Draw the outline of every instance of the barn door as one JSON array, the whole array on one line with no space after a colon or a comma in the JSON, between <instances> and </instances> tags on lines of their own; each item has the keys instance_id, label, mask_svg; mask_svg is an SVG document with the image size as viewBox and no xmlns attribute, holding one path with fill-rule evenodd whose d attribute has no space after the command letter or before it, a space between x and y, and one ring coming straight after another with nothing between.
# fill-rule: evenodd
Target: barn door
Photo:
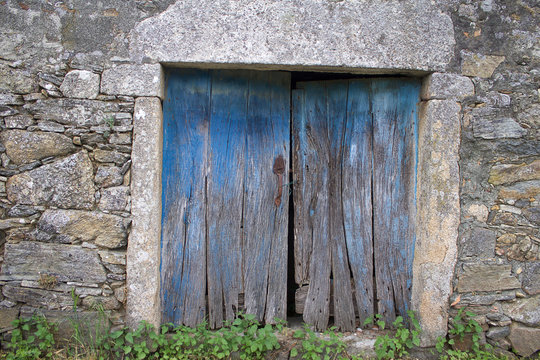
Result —
<instances>
[{"instance_id":1,"label":"barn door","mask_svg":"<svg viewBox=\"0 0 540 360\"><path fill-rule=\"evenodd\" d=\"M195 326L207 317L212 328L220 327L225 319L232 319L240 308L267 322L286 317L288 194L281 186L288 181L290 124L290 74L280 72L182 70L170 72L167 79L167 94L164 103L163 194L161 271L162 321Z\"/></svg>"},{"instance_id":2,"label":"barn door","mask_svg":"<svg viewBox=\"0 0 540 360\"><path fill-rule=\"evenodd\" d=\"M361 322L374 313L381 313L385 321L392 321L397 314L404 315L409 307L414 243L416 144L416 105L419 93L419 83L411 80L395 79L373 79L369 80L320 81L298 83L293 93L293 170L295 182L294 200L295 264L295 279L300 288L297 292L297 311L303 312L304 320L319 329L325 329L332 313L336 327L345 330L354 330L357 316Z\"/></svg>"}]
</instances>

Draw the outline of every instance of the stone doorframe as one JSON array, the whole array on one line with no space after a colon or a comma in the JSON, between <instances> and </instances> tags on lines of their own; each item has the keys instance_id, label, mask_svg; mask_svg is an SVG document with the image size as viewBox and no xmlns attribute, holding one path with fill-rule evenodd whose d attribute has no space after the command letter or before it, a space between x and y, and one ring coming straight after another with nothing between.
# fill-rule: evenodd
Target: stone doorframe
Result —
<instances>
[{"instance_id":1,"label":"stone doorframe","mask_svg":"<svg viewBox=\"0 0 540 360\"><path fill-rule=\"evenodd\" d=\"M433 73L423 78L419 113L416 240L413 267L412 306L418 317L423 331L422 341L423 345L433 345L437 337L446 335L449 307L448 300L452 290L451 284L456 260L458 229L460 218L459 187L459 156L461 107L460 99L473 93L473 85L469 78L451 74ZM157 325L161 322L160 295L160 252L162 197L161 178L163 121L161 97L137 97L135 102L134 119L134 134L132 158L132 227L128 243L127 260L127 316L129 325L134 325L143 319ZM156 68L159 81L163 82L162 69Z\"/></svg>"},{"instance_id":2,"label":"stone doorframe","mask_svg":"<svg viewBox=\"0 0 540 360\"><path fill-rule=\"evenodd\" d=\"M177 1L162 13L141 22L132 31L129 37L130 63L113 67L102 73L105 93L135 96L131 189L132 197L132 224L127 253L127 319L131 327L143 319L158 325L161 319L160 298L161 179L163 118L161 102L163 98L164 80L162 65L171 66L300 71L342 72L361 74L407 74L423 78L419 111L416 241L413 266L412 305L422 327L422 346L434 345L436 338L447 333L448 310L457 251L458 228L460 220L459 181L459 157L461 109L460 100L474 93L474 86L469 78L446 73L454 57L454 34L452 20L436 3L429 0L373 2L369 1L303 0L300 7L297 3L274 0L252 0L248 2L221 2L213 0Z\"/></svg>"}]
</instances>

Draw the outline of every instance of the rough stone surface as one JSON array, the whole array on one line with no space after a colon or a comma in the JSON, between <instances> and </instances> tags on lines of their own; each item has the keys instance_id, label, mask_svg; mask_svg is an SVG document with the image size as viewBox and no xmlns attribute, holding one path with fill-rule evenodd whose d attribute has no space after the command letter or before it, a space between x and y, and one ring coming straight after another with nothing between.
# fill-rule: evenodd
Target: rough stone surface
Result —
<instances>
[{"instance_id":1,"label":"rough stone surface","mask_svg":"<svg viewBox=\"0 0 540 360\"><path fill-rule=\"evenodd\" d=\"M23 70L18 69L14 69L0 63L0 92L12 92L18 94L23 94L32 92L37 86L36 78L30 72Z\"/></svg>"},{"instance_id":2,"label":"rough stone surface","mask_svg":"<svg viewBox=\"0 0 540 360\"><path fill-rule=\"evenodd\" d=\"M529 295L533 295L540 294L540 262L532 262L524 264L523 277L522 282L523 288Z\"/></svg>"},{"instance_id":3,"label":"rough stone surface","mask_svg":"<svg viewBox=\"0 0 540 360\"><path fill-rule=\"evenodd\" d=\"M460 237L460 256L473 257L490 258L494 256L495 245L496 241L496 233L491 230L483 228L474 228L466 232Z\"/></svg>"},{"instance_id":4,"label":"rough stone surface","mask_svg":"<svg viewBox=\"0 0 540 360\"><path fill-rule=\"evenodd\" d=\"M10 328L11 326L12 321L16 319L18 317L19 313L19 309L17 308L0 308L0 333L3 329Z\"/></svg>"},{"instance_id":5,"label":"rough stone surface","mask_svg":"<svg viewBox=\"0 0 540 360\"><path fill-rule=\"evenodd\" d=\"M535 225L539 225L540 227L540 206L536 206L538 207L531 207L527 209L523 210L523 214L527 220L528 220Z\"/></svg>"},{"instance_id":6,"label":"rough stone surface","mask_svg":"<svg viewBox=\"0 0 540 360\"><path fill-rule=\"evenodd\" d=\"M95 251L75 246L56 244L50 244L28 241L24 241L19 243L9 243L5 245L5 249L4 262L1 274L10 276L17 279L24 279L25 276L38 276L42 273L54 276L60 281L71 281L85 283L98 283L106 281L106 274L104 269L99 260L99 256Z\"/></svg>"},{"instance_id":7,"label":"rough stone surface","mask_svg":"<svg viewBox=\"0 0 540 360\"><path fill-rule=\"evenodd\" d=\"M507 326L503 327L497 327L491 328L487 331L486 336L486 337L491 339L494 340L498 340L507 337L510 333L510 328Z\"/></svg>"},{"instance_id":8,"label":"rough stone surface","mask_svg":"<svg viewBox=\"0 0 540 360\"><path fill-rule=\"evenodd\" d=\"M26 288L9 285L5 285L3 288L3 294L9 299L27 304L27 305L52 309L68 309L73 305L73 301L70 295L66 293L62 293L54 291L49 291L40 289Z\"/></svg>"},{"instance_id":9,"label":"rough stone surface","mask_svg":"<svg viewBox=\"0 0 540 360\"><path fill-rule=\"evenodd\" d=\"M100 185L105 188L109 187L114 186L122 185L123 181L123 176L121 168L113 166L100 165L97 169L95 179L96 184Z\"/></svg>"},{"instance_id":10,"label":"rough stone surface","mask_svg":"<svg viewBox=\"0 0 540 360\"><path fill-rule=\"evenodd\" d=\"M529 163L517 164L502 164L493 166L489 174L489 182L495 185L507 184L517 182L519 181L536 180L540 179L540 160L536 160Z\"/></svg>"},{"instance_id":11,"label":"rough stone surface","mask_svg":"<svg viewBox=\"0 0 540 360\"><path fill-rule=\"evenodd\" d=\"M74 152L76 148L73 144L71 139L63 135L54 133L44 132L31 132L20 130L6 130L0 134L0 140L6 148L6 152L10 159L16 164L25 164L51 156L63 156Z\"/></svg>"},{"instance_id":12,"label":"rough stone surface","mask_svg":"<svg viewBox=\"0 0 540 360\"><path fill-rule=\"evenodd\" d=\"M112 187L102 190L101 195L99 206L100 210L117 211L121 211L125 210L128 203L129 197L129 187L125 186L120 186L118 187Z\"/></svg>"},{"instance_id":13,"label":"rough stone surface","mask_svg":"<svg viewBox=\"0 0 540 360\"><path fill-rule=\"evenodd\" d=\"M132 183L131 187L132 201L132 216L133 220L127 253L127 307L132 310L127 314L128 325L135 326L140 321L144 319L154 324L159 324L161 317L160 302L158 298L159 290L159 269L161 225L161 175L162 141L162 113L161 102L159 98L141 98L136 99L134 115L134 138L132 158Z\"/></svg>"},{"instance_id":14,"label":"rough stone surface","mask_svg":"<svg viewBox=\"0 0 540 360\"><path fill-rule=\"evenodd\" d=\"M50 164L44 165L36 169L10 177L7 183L7 195L9 200L14 203L29 205L51 205L63 208L88 209L92 207L94 203L94 198L93 171L91 162L86 152L82 151Z\"/></svg>"},{"instance_id":15,"label":"rough stone surface","mask_svg":"<svg viewBox=\"0 0 540 360\"><path fill-rule=\"evenodd\" d=\"M460 99L469 96L474 95L474 85L470 78L456 74L442 73L433 73L424 80L421 92L421 100L430 100L437 99L441 100L448 99Z\"/></svg>"},{"instance_id":16,"label":"rough stone surface","mask_svg":"<svg viewBox=\"0 0 540 360\"><path fill-rule=\"evenodd\" d=\"M419 314L422 331L421 342L423 346L434 345L438 336L444 336L447 331L448 309L448 300L452 290L450 285L457 254L458 228L460 220L459 185L459 120L460 106L453 100L432 100L421 104L419 116L420 120L418 145L419 149L417 201L417 225L415 251L413 267L412 302L415 311Z\"/></svg>"},{"instance_id":17,"label":"rough stone surface","mask_svg":"<svg viewBox=\"0 0 540 360\"><path fill-rule=\"evenodd\" d=\"M40 121L37 125L39 129L43 131L54 132L63 133L65 129L65 127L55 122L49 121Z\"/></svg>"},{"instance_id":18,"label":"rough stone surface","mask_svg":"<svg viewBox=\"0 0 540 360\"><path fill-rule=\"evenodd\" d=\"M459 277L458 286L458 291L461 292L486 291L495 291L521 288L521 283L517 278L510 273L512 269L510 265L504 265L492 264L488 265L478 264L463 264L463 271Z\"/></svg>"},{"instance_id":19,"label":"rough stone surface","mask_svg":"<svg viewBox=\"0 0 540 360\"><path fill-rule=\"evenodd\" d=\"M125 245L127 238L127 229L124 218L114 215L106 214L99 212L91 212L75 210L46 210L39 220L37 228L38 230L38 240L43 241L66 243L83 242L92 242L100 246L111 248L117 248Z\"/></svg>"},{"instance_id":20,"label":"rough stone surface","mask_svg":"<svg viewBox=\"0 0 540 360\"><path fill-rule=\"evenodd\" d=\"M95 99L99 93L100 81L100 76L90 71L80 70L74 70L67 73L60 87L60 89L65 97L69 97L76 98Z\"/></svg>"},{"instance_id":21,"label":"rough stone surface","mask_svg":"<svg viewBox=\"0 0 540 360\"><path fill-rule=\"evenodd\" d=\"M512 348L516 351L518 355L526 357L531 355L540 349L540 329L527 327L519 324L512 324L509 339L512 345Z\"/></svg>"},{"instance_id":22,"label":"rough stone surface","mask_svg":"<svg viewBox=\"0 0 540 360\"><path fill-rule=\"evenodd\" d=\"M28 111L37 117L44 120L52 120L64 125L77 126L86 126L105 125L105 120L112 117L114 118L116 114L122 111L121 103L107 102L97 100L77 99L64 98L62 99L51 99L39 100L33 103L28 104L23 107Z\"/></svg>"},{"instance_id":23,"label":"rough stone surface","mask_svg":"<svg viewBox=\"0 0 540 360\"><path fill-rule=\"evenodd\" d=\"M5 124L7 128L25 129L26 128L34 124L34 120L32 116L23 114L18 114L20 115L16 115L5 117Z\"/></svg>"},{"instance_id":24,"label":"rough stone surface","mask_svg":"<svg viewBox=\"0 0 540 360\"><path fill-rule=\"evenodd\" d=\"M470 76L475 76L485 78L490 78L497 67L505 60L505 56L491 55L486 55L468 52L469 51L462 51L461 54L462 58L461 71L463 75Z\"/></svg>"},{"instance_id":25,"label":"rough stone surface","mask_svg":"<svg viewBox=\"0 0 540 360\"><path fill-rule=\"evenodd\" d=\"M164 85L163 76L163 70L159 64L144 64L142 65L119 65L103 72L101 84L101 91L106 94L140 96L154 96L163 98Z\"/></svg>"},{"instance_id":26,"label":"rough stone surface","mask_svg":"<svg viewBox=\"0 0 540 360\"><path fill-rule=\"evenodd\" d=\"M110 151L98 149L97 149L93 151L94 158L97 162L104 163L114 163L118 165L122 165L123 164L127 161L129 160L129 155L121 153L114 151Z\"/></svg>"},{"instance_id":27,"label":"rough stone surface","mask_svg":"<svg viewBox=\"0 0 540 360\"><path fill-rule=\"evenodd\" d=\"M518 138L527 135L527 130L522 127L512 118L499 118L495 119L483 118L475 118L473 125L473 133L475 137L486 139Z\"/></svg>"},{"instance_id":28,"label":"rough stone surface","mask_svg":"<svg viewBox=\"0 0 540 360\"><path fill-rule=\"evenodd\" d=\"M532 261L540 258L539 244L532 240L530 236L523 234L518 235L510 233L506 233L497 238L496 251L497 255L505 255L509 260L528 261Z\"/></svg>"},{"instance_id":29,"label":"rough stone surface","mask_svg":"<svg viewBox=\"0 0 540 360\"><path fill-rule=\"evenodd\" d=\"M503 187L499 191L499 197L506 199L514 199L516 200L521 199L525 199L534 198L540 195L540 180L530 180L532 181L527 181L516 183L512 185Z\"/></svg>"},{"instance_id":30,"label":"rough stone surface","mask_svg":"<svg viewBox=\"0 0 540 360\"><path fill-rule=\"evenodd\" d=\"M518 299L512 303L503 303L503 310L504 314L510 317L511 319L519 322L529 326L540 326L540 311L538 311L540 308L540 297L538 295L534 297Z\"/></svg>"},{"instance_id":31,"label":"rough stone surface","mask_svg":"<svg viewBox=\"0 0 540 360\"><path fill-rule=\"evenodd\" d=\"M305 1L300 5L273 0L252 2L248 7L237 3L223 4L208 0L202 0L195 7L188 2L177 2L162 13L139 24L131 34L133 40L130 46L132 58L139 61L145 58L163 62L237 63L252 64L271 64L319 66L357 67L367 69L406 69L441 70L446 67L453 54L454 36L451 18L439 10L435 4L425 0L410 2L333 2Z\"/></svg>"}]
</instances>

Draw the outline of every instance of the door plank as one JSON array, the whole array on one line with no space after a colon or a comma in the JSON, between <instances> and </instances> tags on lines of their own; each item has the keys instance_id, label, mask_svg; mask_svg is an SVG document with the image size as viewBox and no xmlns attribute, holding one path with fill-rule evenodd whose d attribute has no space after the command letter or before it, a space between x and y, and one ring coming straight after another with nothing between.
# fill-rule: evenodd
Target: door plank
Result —
<instances>
[{"instance_id":1,"label":"door plank","mask_svg":"<svg viewBox=\"0 0 540 360\"><path fill-rule=\"evenodd\" d=\"M332 274L332 283L334 298L334 326L343 331L353 331L356 327L355 315L353 303L350 277L351 277L347 247L345 236L343 197L342 188L349 182L349 178L343 178L343 158L348 155L350 149L345 147L345 137L348 121L353 119L347 119L348 91L348 81L325 81L327 107L326 120L328 131L328 139L327 139L329 159L328 197L329 237L331 252Z\"/></svg>"},{"instance_id":2,"label":"door plank","mask_svg":"<svg viewBox=\"0 0 540 360\"><path fill-rule=\"evenodd\" d=\"M294 131L299 133L295 136L300 146L299 163L304 165L300 182L300 187L310 183L310 188L303 193L304 214L299 214L298 218L306 221L307 231L299 234L307 237L300 240L302 244L311 243L312 249L309 262L309 288L303 315L303 320L318 329L326 329L329 319L330 282L331 268L331 249L329 236L328 195L329 170L328 166L330 158L328 140L327 107L326 88L320 84L307 82L297 85L304 88L304 95L303 99L304 109L294 120Z\"/></svg>"},{"instance_id":3,"label":"door plank","mask_svg":"<svg viewBox=\"0 0 540 360\"><path fill-rule=\"evenodd\" d=\"M209 129L207 202L208 206L207 215L208 231L207 240L208 254L207 258L209 323L212 328L221 327L224 320L232 320L238 308L238 295L243 291L241 267L242 261L242 241L243 237L242 220L245 170L248 77L245 72L226 70L212 71L211 108L211 116Z\"/></svg>"},{"instance_id":4,"label":"door plank","mask_svg":"<svg viewBox=\"0 0 540 360\"><path fill-rule=\"evenodd\" d=\"M374 81L372 85L372 91L374 167L373 205L374 213L374 242L376 285L379 312L385 321L390 322L398 315L405 315L409 305L414 245L415 178L416 160L415 142L416 138L416 121L415 110L418 97L418 84L413 81L391 79Z\"/></svg>"},{"instance_id":5,"label":"door plank","mask_svg":"<svg viewBox=\"0 0 540 360\"><path fill-rule=\"evenodd\" d=\"M265 319L266 323L275 323L276 318L284 320L287 314L287 293L288 239L289 203L289 191L292 187L283 185L280 205L273 208L273 217L273 223L270 229L271 237L270 263L268 273L268 289ZM285 161L285 165L282 184L289 183L290 157L290 131L291 125L290 116L291 112L290 73L268 73L268 81L270 89L272 106L270 114L271 133L274 139L274 157L282 156ZM268 203L270 207L276 204ZM277 181L275 174L273 181ZM268 184L274 184L270 180Z\"/></svg>"},{"instance_id":6,"label":"door plank","mask_svg":"<svg viewBox=\"0 0 540 360\"><path fill-rule=\"evenodd\" d=\"M207 133L206 131L209 108L209 98L210 80L208 72L193 70L178 70L169 74L167 81L167 95L164 101L164 124L163 169L162 177L163 187L162 241L160 270L161 274L161 296L163 312L162 321L194 326L203 321L206 313L205 308L206 277L205 206L206 202L205 187Z\"/></svg>"},{"instance_id":7,"label":"door plank","mask_svg":"<svg viewBox=\"0 0 540 360\"><path fill-rule=\"evenodd\" d=\"M288 182L288 170L290 107L290 74L284 73L253 72L250 76L248 103L248 117L246 137L247 154L243 209L244 240L243 245L244 260L243 265L244 273L245 305L246 313L255 314L259 321L272 322L275 317L286 318L287 249L288 199L287 188L281 197L279 207L274 203L278 190L278 177L273 172L273 166L276 158L281 157L285 162L282 177L282 183Z\"/></svg>"},{"instance_id":8,"label":"door plank","mask_svg":"<svg viewBox=\"0 0 540 360\"><path fill-rule=\"evenodd\" d=\"M345 235L359 320L361 325L375 311L374 303L373 274L372 205L372 125L370 109L370 83L366 80L350 80L349 85L346 130L343 143L342 172L342 179L343 187L342 191L343 219L345 231Z\"/></svg>"}]
</instances>

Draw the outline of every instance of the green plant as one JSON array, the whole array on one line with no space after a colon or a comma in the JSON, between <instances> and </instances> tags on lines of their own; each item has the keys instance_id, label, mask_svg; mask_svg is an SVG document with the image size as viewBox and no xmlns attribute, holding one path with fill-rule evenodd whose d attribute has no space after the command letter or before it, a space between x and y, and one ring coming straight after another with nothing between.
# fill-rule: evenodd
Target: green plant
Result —
<instances>
[{"instance_id":1,"label":"green plant","mask_svg":"<svg viewBox=\"0 0 540 360\"><path fill-rule=\"evenodd\" d=\"M47 358L51 358L51 351L55 343L53 333L56 329L55 325L49 322L42 316L35 315L30 318L22 318L14 320L12 324L15 328L12 332L11 342L8 345L8 352L6 355L6 360L29 360Z\"/></svg>"},{"instance_id":2,"label":"green plant","mask_svg":"<svg viewBox=\"0 0 540 360\"><path fill-rule=\"evenodd\" d=\"M392 324L392 326L395 330L395 333L391 336L387 334L380 336L378 336L375 342L375 351L378 359L386 359L401 358L409 354L407 350L420 345L420 327L418 321L415 317L413 312L409 310L407 313L411 325L411 329L405 327L403 316L398 316ZM367 319L364 323L364 325L375 322L380 329L385 329L386 325L379 313L374 316Z\"/></svg>"},{"instance_id":3,"label":"green plant","mask_svg":"<svg viewBox=\"0 0 540 360\"><path fill-rule=\"evenodd\" d=\"M302 330L298 330L293 333L293 337L299 341L300 341L300 347L292 347L290 354L291 358L301 355L301 359L313 360L326 359L324 360L335 359L345 351L346 346L339 335L335 333L336 328L334 327L328 329L323 334L319 336L305 323Z\"/></svg>"},{"instance_id":4,"label":"green plant","mask_svg":"<svg viewBox=\"0 0 540 360\"><path fill-rule=\"evenodd\" d=\"M444 337L438 337L436 345L436 350L441 354L441 359L446 360L479 359L477 360L494 360L500 358L489 351L492 347L488 344L482 346L480 343L480 337L482 332L482 328L474 318L475 314L466 310L461 308L451 322L451 327L448 333L450 338L448 340ZM471 340L470 351L464 351L457 349L446 349L447 344L452 346L456 345L456 341L462 341L469 336Z\"/></svg>"}]
</instances>

